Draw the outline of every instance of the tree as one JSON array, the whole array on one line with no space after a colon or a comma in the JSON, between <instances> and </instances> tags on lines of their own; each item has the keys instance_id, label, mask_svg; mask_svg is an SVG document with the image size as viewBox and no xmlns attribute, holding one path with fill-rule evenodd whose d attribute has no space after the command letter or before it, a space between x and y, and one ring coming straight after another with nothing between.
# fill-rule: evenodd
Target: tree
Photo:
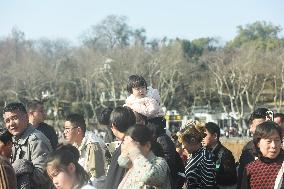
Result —
<instances>
[{"instance_id":1,"label":"tree","mask_svg":"<svg viewBox=\"0 0 284 189\"><path fill-rule=\"evenodd\" d=\"M236 32L238 33L236 37L226 45L229 48L233 48L235 47L240 48L241 46L251 42L258 43L259 45L257 46L263 47L263 45L266 49L266 46L265 46L267 42L272 43L272 42L277 43L278 37L278 35L281 31L282 30L280 26L276 26L271 23L268 23L264 21L260 22L261 21L258 21L251 24L246 25L245 27L241 26L237 26L238 31Z\"/></svg>"},{"instance_id":2,"label":"tree","mask_svg":"<svg viewBox=\"0 0 284 189\"><path fill-rule=\"evenodd\" d=\"M101 23L100 23L96 25L92 26L89 36L85 36L83 40L83 42L85 45L94 47L100 49L112 49L116 47L121 48L125 47L129 45L130 36L131 34L131 30L127 23L127 17L123 16L108 15Z\"/></svg>"},{"instance_id":3,"label":"tree","mask_svg":"<svg viewBox=\"0 0 284 189\"><path fill-rule=\"evenodd\" d=\"M181 40L183 51L186 57L195 61L196 62L197 62L199 58L203 53L205 51L211 51L216 50L216 47L217 39L207 37L209 38L203 38L195 39L191 41L187 40Z\"/></svg>"},{"instance_id":4,"label":"tree","mask_svg":"<svg viewBox=\"0 0 284 189\"><path fill-rule=\"evenodd\" d=\"M274 76L273 77L273 83L274 93L273 91L274 97L273 95L274 109L278 112L282 112L283 110L282 106L283 106L284 85L284 57L283 48L281 48L279 49L274 51L269 54L270 62L270 64L276 65L270 70Z\"/></svg>"},{"instance_id":5,"label":"tree","mask_svg":"<svg viewBox=\"0 0 284 189\"><path fill-rule=\"evenodd\" d=\"M141 29L135 29L132 33L134 40L134 44L137 45L145 46L146 38L145 34L146 30L143 28L139 28Z\"/></svg>"},{"instance_id":6,"label":"tree","mask_svg":"<svg viewBox=\"0 0 284 189\"><path fill-rule=\"evenodd\" d=\"M265 102L265 100L260 98L263 94L264 91L267 87L269 77L270 79L270 74L265 68L266 63L264 58L263 51L259 50L257 52L254 48L248 49L243 47L232 54L225 53L225 51L220 51L218 54L214 53L212 57L209 57L212 63L209 66L211 72L215 81L215 88L219 97L221 107L223 107L223 111L228 114L237 115L233 118L238 119L240 128L242 128L244 118L247 107L252 111L253 111L260 101Z\"/></svg>"}]
</instances>

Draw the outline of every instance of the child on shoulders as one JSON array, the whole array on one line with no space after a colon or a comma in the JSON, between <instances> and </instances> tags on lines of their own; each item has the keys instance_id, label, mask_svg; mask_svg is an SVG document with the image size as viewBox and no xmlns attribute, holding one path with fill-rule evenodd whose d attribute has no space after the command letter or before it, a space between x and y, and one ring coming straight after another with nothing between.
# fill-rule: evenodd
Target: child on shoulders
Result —
<instances>
[{"instance_id":1,"label":"child on shoulders","mask_svg":"<svg viewBox=\"0 0 284 189\"><path fill-rule=\"evenodd\" d=\"M158 90L151 87L147 87L147 85L146 81L142 76L136 75L131 75L128 82L127 86L127 90L130 94L130 96L126 99L126 103L125 105L132 109L134 111L146 116L148 119L148 121L165 127L164 111L162 109L160 96Z\"/></svg>"}]
</instances>

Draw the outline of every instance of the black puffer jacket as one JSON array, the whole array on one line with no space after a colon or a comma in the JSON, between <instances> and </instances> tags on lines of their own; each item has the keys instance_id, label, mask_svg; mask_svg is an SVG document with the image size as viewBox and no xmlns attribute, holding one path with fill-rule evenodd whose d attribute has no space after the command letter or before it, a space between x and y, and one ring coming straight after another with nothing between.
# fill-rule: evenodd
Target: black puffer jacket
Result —
<instances>
[{"instance_id":1,"label":"black puffer jacket","mask_svg":"<svg viewBox=\"0 0 284 189\"><path fill-rule=\"evenodd\" d=\"M163 149L164 153L164 157L166 160L169 166L171 173L171 188L174 189L181 189L185 181L185 177L182 177L181 174L184 174L185 170L182 159L176 151L175 146L173 142L170 138L166 133L164 133L157 138L157 142L160 143Z\"/></svg>"},{"instance_id":2,"label":"black puffer jacket","mask_svg":"<svg viewBox=\"0 0 284 189\"><path fill-rule=\"evenodd\" d=\"M227 186L234 185L237 183L237 174L235 160L233 154L232 156L232 152L225 147L219 142L218 143L211 151L214 160L216 165L216 179L217 185L223 186Z\"/></svg>"},{"instance_id":3,"label":"black puffer jacket","mask_svg":"<svg viewBox=\"0 0 284 189\"><path fill-rule=\"evenodd\" d=\"M114 152L112 156L111 163L109 167L109 168L106 179L104 189L117 189L119 185L122 180L125 173L126 173L126 169L122 167L119 166L117 161L119 156L120 156L121 152L121 146L119 146Z\"/></svg>"},{"instance_id":4,"label":"black puffer jacket","mask_svg":"<svg viewBox=\"0 0 284 189\"><path fill-rule=\"evenodd\" d=\"M255 160L258 156L256 148L252 140L245 145L242 151L239 162L238 175L238 182L237 189L240 189L241 187L241 183L244 170L245 167L251 162Z\"/></svg>"}]
</instances>

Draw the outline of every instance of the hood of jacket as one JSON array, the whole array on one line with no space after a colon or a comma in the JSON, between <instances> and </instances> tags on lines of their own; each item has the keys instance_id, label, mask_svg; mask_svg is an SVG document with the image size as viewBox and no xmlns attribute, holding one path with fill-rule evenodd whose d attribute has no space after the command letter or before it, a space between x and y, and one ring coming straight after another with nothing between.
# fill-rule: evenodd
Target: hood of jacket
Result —
<instances>
[{"instance_id":1,"label":"hood of jacket","mask_svg":"<svg viewBox=\"0 0 284 189\"><path fill-rule=\"evenodd\" d=\"M78 148L80 152L82 148L83 149L84 149L86 145L93 143L99 143L102 149L105 149L106 147L105 142L102 140L104 139L102 139L93 132L89 131L86 131L85 136L82 141L81 145Z\"/></svg>"}]
</instances>

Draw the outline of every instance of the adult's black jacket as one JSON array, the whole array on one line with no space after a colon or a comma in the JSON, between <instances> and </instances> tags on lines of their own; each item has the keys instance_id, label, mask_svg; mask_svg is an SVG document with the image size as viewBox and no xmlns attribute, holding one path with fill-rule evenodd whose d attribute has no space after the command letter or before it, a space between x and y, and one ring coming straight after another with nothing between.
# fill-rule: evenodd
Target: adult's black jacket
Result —
<instances>
[{"instance_id":1,"label":"adult's black jacket","mask_svg":"<svg viewBox=\"0 0 284 189\"><path fill-rule=\"evenodd\" d=\"M118 186L122 180L124 175L126 171L126 169L119 166L117 161L119 156L120 156L121 152L121 146L119 146L114 152L112 156L111 161L107 175L104 189L117 189L118 187Z\"/></svg>"}]
</instances>

